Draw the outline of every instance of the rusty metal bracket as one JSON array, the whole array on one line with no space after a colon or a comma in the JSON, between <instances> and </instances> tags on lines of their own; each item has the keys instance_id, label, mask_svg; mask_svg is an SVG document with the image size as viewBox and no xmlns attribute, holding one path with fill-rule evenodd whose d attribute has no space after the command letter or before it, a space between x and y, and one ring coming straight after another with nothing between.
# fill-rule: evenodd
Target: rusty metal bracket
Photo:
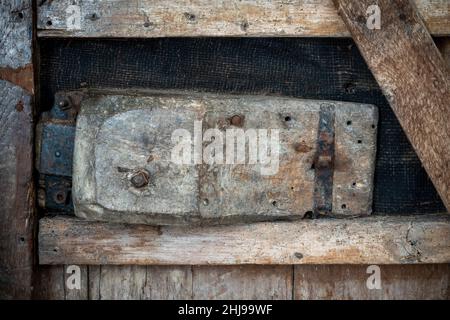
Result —
<instances>
[{"instance_id":1,"label":"rusty metal bracket","mask_svg":"<svg viewBox=\"0 0 450 320\"><path fill-rule=\"evenodd\" d=\"M72 163L75 135L75 122L79 107L79 103L82 99L82 93L78 92L60 92L55 95L54 104L50 111L44 113L37 127L37 148L36 167L39 173L38 203L40 207L50 211L57 211L68 214L73 214L73 206L71 194L72 182Z\"/></svg>"},{"instance_id":2,"label":"rusty metal bracket","mask_svg":"<svg viewBox=\"0 0 450 320\"><path fill-rule=\"evenodd\" d=\"M322 215L328 215L332 213L333 191L333 177L334 169L335 147L335 131L334 127L335 119L335 111L333 105L324 104L320 107L317 145L317 149L314 161L315 176L313 217L317 218Z\"/></svg>"}]
</instances>

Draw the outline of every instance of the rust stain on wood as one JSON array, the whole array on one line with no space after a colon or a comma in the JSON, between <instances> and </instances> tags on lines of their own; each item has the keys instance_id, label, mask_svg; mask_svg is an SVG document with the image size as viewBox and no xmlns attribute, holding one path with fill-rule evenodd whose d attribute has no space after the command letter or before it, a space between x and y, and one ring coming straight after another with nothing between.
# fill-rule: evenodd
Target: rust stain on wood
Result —
<instances>
[{"instance_id":1,"label":"rust stain on wood","mask_svg":"<svg viewBox=\"0 0 450 320\"><path fill-rule=\"evenodd\" d=\"M7 67L0 68L0 79L8 81L20 87L28 92L28 93L33 94L34 92L33 69L33 64L27 64L26 66L15 69Z\"/></svg>"}]
</instances>

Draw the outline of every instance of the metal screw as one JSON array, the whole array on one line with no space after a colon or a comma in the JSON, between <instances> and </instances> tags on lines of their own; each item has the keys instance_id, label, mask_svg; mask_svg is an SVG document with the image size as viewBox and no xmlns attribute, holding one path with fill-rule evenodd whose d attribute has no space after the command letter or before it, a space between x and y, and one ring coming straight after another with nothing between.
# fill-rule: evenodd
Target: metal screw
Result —
<instances>
[{"instance_id":1,"label":"metal screw","mask_svg":"<svg viewBox=\"0 0 450 320\"><path fill-rule=\"evenodd\" d=\"M144 187L149 184L150 177L149 173L144 169L141 169L137 171L133 173L132 173L129 179L132 184L135 188L140 188Z\"/></svg>"}]
</instances>

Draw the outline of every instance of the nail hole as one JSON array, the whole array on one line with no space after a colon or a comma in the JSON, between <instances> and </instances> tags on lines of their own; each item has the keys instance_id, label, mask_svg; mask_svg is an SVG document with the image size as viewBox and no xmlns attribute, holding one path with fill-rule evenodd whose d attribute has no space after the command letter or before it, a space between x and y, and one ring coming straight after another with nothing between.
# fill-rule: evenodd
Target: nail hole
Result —
<instances>
[{"instance_id":1,"label":"nail hole","mask_svg":"<svg viewBox=\"0 0 450 320\"><path fill-rule=\"evenodd\" d=\"M352 123L352 121L350 120L349 121L348 120L346 124L348 125L351 125Z\"/></svg>"},{"instance_id":2,"label":"nail hole","mask_svg":"<svg viewBox=\"0 0 450 320\"><path fill-rule=\"evenodd\" d=\"M272 201L272 205L275 206L277 205L277 201Z\"/></svg>"},{"instance_id":3,"label":"nail hole","mask_svg":"<svg viewBox=\"0 0 450 320\"><path fill-rule=\"evenodd\" d=\"M373 128L374 130L375 126L374 123L373 125L372 123L371 128Z\"/></svg>"},{"instance_id":4,"label":"nail hole","mask_svg":"<svg viewBox=\"0 0 450 320\"><path fill-rule=\"evenodd\" d=\"M18 15L18 16L21 20L24 16L22 12L19 12Z\"/></svg>"},{"instance_id":5,"label":"nail hole","mask_svg":"<svg viewBox=\"0 0 450 320\"><path fill-rule=\"evenodd\" d=\"M291 117L290 116L286 116L284 119L286 122L291 121Z\"/></svg>"},{"instance_id":6,"label":"nail hole","mask_svg":"<svg viewBox=\"0 0 450 320\"><path fill-rule=\"evenodd\" d=\"M399 16L399 19L403 21L407 20L406 19L406 15L403 13L402 12Z\"/></svg>"},{"instance_id":7,"label":"nail hole","mask_svg":"<svg viewBox=\"0 0 450 320\"><path fill-rule=\"evenodd\" d=\"M242 21L241 26L242 31L247 31L247 30L249 26L248 22L243 22Z\"/></svg>"},{"instance_id":8,"label":"nail hole","mask_svg":"<svg viewBox=\"0 0 450 320\"><path fill-rule=\"evenodd\" d=\"M294 187L291 187L291 190L294 190Z\"/></svg>"},{"instance_id":9,"label":"nail hole","mask_svg":"<svg viewBox=\"0 0 450 320\"><path fill-rule=\"evenodd\" d=\"M353 181L352 186L356 186L356 182L354 182Z\"/></svg>"},{"instance_id":10,"label":"nail hole","mask_svg":"<svg viewBox=\"0 0 450 320\"><path fill-rule=\"evenodd\" d=\"M346 204L342 204L341 208L344 209L346 209Z\"/></svg>"},{"instance_id":11,"label":"nail hole","mask_svg":"<svg viewBox=\"0 0 450 320\"><path fill-rule=\"evenodd\" d=\"M209 204L209 200L208 199L204 199L203 202L203 203L205 206Z\"/></svg>"},{"instance_id":12,"label":"nail hole","mask_svg":"<svg viewBox=\"0 0 450 320\"><path fill-rule=\"evenodd\" d=\"M301 259L303 258L303 254L302 254L299 252L295 252L294 255L296 258Z\"/></svg>"},{"instance_id":13,"label":"nail hole","mask_svg":"<svg viewBox=\"0 0 450 320\"><path fill-rule=\"evenodd\" d=\"M144 27L149 27L150 25L150 23L149 22L145 22L144 25Z\"/></svg>"},{"instance_id":14,"label":"nail hole","mask_svg":"<svg viewBox=\"0 0 450 320\"><path fill-rule=\"evenodd\" d=\"M360 144L362 143L362 140L358 140L357 143Z\"/></svg>"},{"instance_id":15,"label":"nail hole","mask_svg":"<svg viewBox=\"0 0 450 320\"><path fill-rule=\"evenodd\" d=\"M195 21L196 19L196 18L195 14L189 13L185 12L187 13L184 13L185 18L190 21Z\"/></svg>"},{"instance_id":16,"label":"nail hole","mask_svg":"<svg viewBox=\"0 0 450 320\"><path fill-rule=\"evenodd\" d=\"M20 241L23 242L25 241L25 238L24 237L20 237Z\"/></svg>"},{"instance_id":17,"label":"nail hole","mask_svg":"<svg viewBox=\"0 0 450 320\"><path fill-rule=\"evenodd\" d=\"M315 170L315 163L312 163L311 168L311 170Z\"/></svg>"},{"instance_id":18,"label":"nail hole","mask_svg":"<svg viewBox=\"0 0 450 320\"><path fill-rule=\"evenodd\" d=\"M53 252L57 252L58 251L56 247L55 249L54 247Z\"/></svg>"}]
</instances>

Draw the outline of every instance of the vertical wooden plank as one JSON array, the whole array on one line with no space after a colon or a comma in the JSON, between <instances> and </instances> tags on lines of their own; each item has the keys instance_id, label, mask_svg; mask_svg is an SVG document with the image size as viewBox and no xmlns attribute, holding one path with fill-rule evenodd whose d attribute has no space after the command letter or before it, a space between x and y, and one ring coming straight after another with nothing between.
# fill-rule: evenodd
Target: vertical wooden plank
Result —
<instances>
[{"instance_id":1,"label":"vertical wooden plank","mask_svg":"<svg viewBox=\"0 0 450 320\"><path fill-rule=\"evenodd\" d=\"M269 299L273 300L278 299L283 300L288 299L292 299L293 277L293 266L265 266L247 265L245 266L197 266L193 267L193 299Z\"/></svg>"},{"instance_id":2,"label":"vertical wooden plank","mask_svg":"<svg viewBox=\"0 0 450 320\"><path fill-rule=\"evenodd\" d=\"M100 300L100 283L101 277L100 279L101 270L102 266L100 265L98 266L88 266L88 299L91 300Z\"/></svg>"},{"instance_id":3,"label":"vertical wooden plank","mask_svg":"<svg viewBox=\"0 0 450 320\"><path fill-rule=\"evenodd\" d=\"M294 277L294 299L313 299L317 300L328 299L334 300L373 299L447 299L450 272L448 264L433 264L431 265L380 265L381 289L369 289L366 284L367 280L372 273L367 273L367 265L309 265L295 266Z\"/></svg>"},{"instance_id":4,"label":"vertical wooden plank","mask_svg":"<svg viewBox=\"0 0 450 320\"><path fill-rule=\"evenodd\" d=\"M434 184L446 207L450 212L450 188L448 184L450 180L449 160L450 156L450 89L445 62L424 25L416 8L409 0L378 0L377 4L381 15L381 24L379 29L369 29L366 24L367 10L373 4L373 0L333 0L358 47L384 93L427 172Z\"/></svg>"},{"instance_id":5,"label":"vertical wooden plank","mask_svg":"<svg viewBox=\"0 0 450 320\"><path fill-rule=\"evenodd\" d=\"M146 266L128 266L101 266L100 275L99 299L112 300L141 300L144 296L144 288L146 284Z\"/></svg>"},{"instance_id":6,"label":"vertical wooden plank","mask_svg":"<svg viewBox=\"0 0 450 320\"><path fill-rule=\"evenodd\" d=\"M33 299L46 300L65 300L65 290L64 273L64 269L62 265L56 265L54 266L39 266L39 267L36 273L36 278L34 284Z\"/></svg>"},{"instance_id":7,"label":"vertical wooden plank","mask_svg":"<svg viewBox=\"0 0 450 320\"><path fill-rule=\"evenodd\" d=\"M190 266L107 266L102 266L89 266L89 299L95 300L106 299L149 299L153 300L174 299L192 299L192 272Z\"/></svg>"},{"instance_id":8,"label":"vertical wooden plank","mask_svg":"<svg viewBox=\"0 0 450 320\"><path fill-rule=\"evenodd\" d=\"M13 0L0 2L0 144L0 294L0 298L7 299L19 298L24 299L31 298L34 255L33 250L34 244L33 235L35 227L34 202L34 192L32 176L33 115L32 110L33 85L32 50L32 0Z\"/></svg>"},{"instance_id":9,"label":"vertical wooden plank","mask_svg":"<svg viewBox=\"0 0 450 320\"><path fill-rule=\"evenodd\" d=\"M148 266L147 268L146 283L144 289L144 298L154 300L174 300L178 299L183 300L192 299L192 266Z\"/></svg>"}]
</instances>

